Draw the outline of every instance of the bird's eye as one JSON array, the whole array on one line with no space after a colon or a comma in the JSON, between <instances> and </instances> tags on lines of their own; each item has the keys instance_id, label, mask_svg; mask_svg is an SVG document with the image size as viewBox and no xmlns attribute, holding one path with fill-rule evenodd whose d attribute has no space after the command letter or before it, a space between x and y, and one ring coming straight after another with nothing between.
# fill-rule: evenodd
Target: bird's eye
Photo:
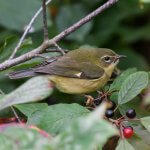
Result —
<instances>
[{"instance_id":1,"label":"bird's eye","mask_svg":"<svg viewBox=\"0 0 150 150\"><path fill-rule=\"evenodd\" d=\"M111 60L109 56L105 56L107 57L104 57L104 61L106 62L110 62Z\"/></svg>"}]
</instances>

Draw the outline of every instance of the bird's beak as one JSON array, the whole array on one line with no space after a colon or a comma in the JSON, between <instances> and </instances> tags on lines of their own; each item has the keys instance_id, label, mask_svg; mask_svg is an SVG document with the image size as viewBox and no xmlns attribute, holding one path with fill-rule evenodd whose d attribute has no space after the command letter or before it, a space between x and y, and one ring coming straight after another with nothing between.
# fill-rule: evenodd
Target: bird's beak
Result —
<instances>
[{"instance_id":1,"label":"bird's beak","mask_svg":"<svg viewBox=\"0 0 150 150\"><path fill-rule=\"evenodd\" d=\"M115 60L114 61L114 62L118 62L116 61L119 60L121 58L126 58L126 56L124 55L117 55Z\"/></svg>"},{"instance_id":2,"label":"bird's beak","mask_svg":"<svg viewBox=\"0 0 150 150\"><path fill-rule=\"evenodd\" d=\"M122 55L118 55L117 58L118 59L122 58L126 58L128 56Z\"/></svg>"}]
</instances>

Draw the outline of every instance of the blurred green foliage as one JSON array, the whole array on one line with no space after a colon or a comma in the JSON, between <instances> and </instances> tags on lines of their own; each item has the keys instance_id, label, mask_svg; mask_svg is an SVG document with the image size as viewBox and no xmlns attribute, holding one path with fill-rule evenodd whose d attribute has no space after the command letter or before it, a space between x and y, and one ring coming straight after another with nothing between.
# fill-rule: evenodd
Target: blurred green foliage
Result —
<instances>
[{"instance_id":1,"label":"blurred green foliage","mask_svg":"<svg viewBox=\"0 0 150 150\"><path fill-rule=\"evenodd\" d=\"M112 49L118 53L121 54L127 55L126 60L122 60L118 66L122 70L133 67L137 68L139 70L149 70L150 56L150 0L120 0L118 3L97 16L91 21L58 43L64 49L72 50L85 45L90 45L96 47L104 47ZM32 17L39 8L41 4L41 0L0 0L0 63L8 59L20 38L27 24L28 24ZM47 7L49 38L53 37L94 10L107 0L53 0L51 4ZM49 126L49 113L46 111L51 111L59 117L62 118L63 113L69 113L65 116L69 116L72 110L79 106L74 107L70 109L73 104L61 104L56 107L44 105L40 103L38 104L33 104L17 105L16 108L22 112L26 116L34 111L32 110L38 111L32 116L39 121L38 125L42 123L38 113L46 120L44 120ZM0 89L7 94L14 90L27 79L15 80L10 80L7 76L8 72L12 71L12 70L28 68L39 63L43 59L36 58L7 70L0 72ZM19 56L35 48L40 45L43 39L42 19L40 15L32 27L29 34L27 36L17 54ZM64 94L56 90L55 90L51 97L46 100L49 104L55 104L60 102L65 103L79 102L83 104L83 100L80 96ZM137 116L140 117L149 116L149 111L141 109L141 99L136 97L133 101L119 107L120 115L124 115L126 110L132 107L137 111ZM145 149L150 146L145 141L148 133L143 131L139 126L134 125L134 129L138 128L135 137L129 142L133 145L139 141L138 146L142 145ZM121 75L123 76L117 79L111 86L112 90L116 86L120 88L122 83L128 76L136 71L136 69L131 69ZM0 114L2 117L4 113L6 116L10 114L10 109L6 109ZM148 117L143 124L147 127L150 121ZM117 95L116 92L113 96L112 100L117 101ZM118 148L122 149L123 143L121 140ZM57 53L49 53L48 56L55 56ZM43 110L43 114L41 114L42 111L38 109L43 107L47 110ZM132 149L127 141L126 147ZM32 95L29 90L30 94L23 92L25 95ZM64 107L68 107L68 112L66 110ZM71 134L67 130L66 134ZM142 83L142 80L138 81ZM64 110L66 112L60 112ZM79 115L75 114L73 115L77 116ZM65 124L66 122L61 123Z\"/></svg>"}]
</instances>

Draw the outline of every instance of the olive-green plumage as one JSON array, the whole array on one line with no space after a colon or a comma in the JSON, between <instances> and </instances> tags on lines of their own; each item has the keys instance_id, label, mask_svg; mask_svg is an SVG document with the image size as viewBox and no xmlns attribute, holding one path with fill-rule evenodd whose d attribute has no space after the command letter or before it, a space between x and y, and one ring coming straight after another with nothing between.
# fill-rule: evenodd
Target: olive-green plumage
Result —
<instances>
[{"instance_id":1,"label":"olive-green plumage","mask_svg":"<svg viewBox=\"0 0 150 150\"><path fill-rule=\"evenodd\" d=\"M53 82L58 89L63 92L73 94L83 94L91 92L96 90L104 86L110 78L112 73L119 61L120 56L116 54L116 53L109 49L99 48L80 48L69 52L63 56L58 59L57 61L37 67L26 70L15 72L10 73L9 76L12 79L14 79L26 77L40 75L47 75L49 79Z\"/></svg>"}]
</instances>

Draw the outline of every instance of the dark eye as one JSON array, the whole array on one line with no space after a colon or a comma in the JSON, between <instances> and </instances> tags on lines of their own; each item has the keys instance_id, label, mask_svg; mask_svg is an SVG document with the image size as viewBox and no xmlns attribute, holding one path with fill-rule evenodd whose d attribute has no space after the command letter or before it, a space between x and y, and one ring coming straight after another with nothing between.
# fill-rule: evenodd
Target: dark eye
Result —
<instances>
[{"instance_id":1,"label":"dark eye","mask_svg":"<svg viewBox=\"0 0 150 150\"><path fill-rule=\"evenodd\" d=\"M106 62L110 62L111 60L109 56L105 56L107 57L104 57L104 61Z\"/></svg>"}]
</instances>

